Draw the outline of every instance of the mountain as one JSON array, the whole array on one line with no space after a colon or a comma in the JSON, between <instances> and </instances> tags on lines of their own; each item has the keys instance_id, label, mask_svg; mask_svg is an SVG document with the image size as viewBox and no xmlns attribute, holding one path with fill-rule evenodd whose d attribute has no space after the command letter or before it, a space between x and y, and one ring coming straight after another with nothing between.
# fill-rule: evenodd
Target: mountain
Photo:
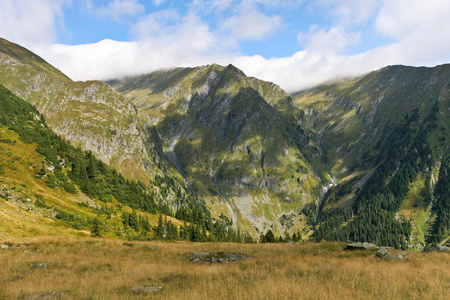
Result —
<instances>
[{"instance_id":1,"label":"mountain","mask_svg":"<svg viewBox=\"0 0 450 300\"><path fill-rule=\"evenodd\" d=\"M40 235L85 235L117 237L135 240L162 239L170 240L179 239L194 241L214 241L251 242L252 238L243 232L235 230L222 221L218 220L214 222L204 204L193 197L177 182L178 178L169 176L155 178L155 185L146 185L141 182L126 179L119 173L94 156L91 151L85 151L75 147L48 128L43 117L34 106L27 103L0 85L0 238ZM177 194L177 209L174 213L167 204L161 201L160 195L167 195L174 190Z\"/></svg>"},{"instance_id":2,"label":"mountain","mask_svg":"<svg viewBox=\"0 0 450 300\"><path fill-rule=\"evenodd\" d=\"M137 109L139 118L148 126L155 126L163 144L164 153L184 177L192 189L205 200L215 217L222 217L250 231L263 232L271 228L280 234L286 231L309 230L305 216L300 214L305 204L320 200L321 180L328 175L318 174L319 168L311 162L317 161L321 162L320 158L311 160L307 159L308 151L304 153L297 143L306 142L307 138L299 116L294 115L295 109L290 96L275 84L248 77L240 70L231 65L227 66L210 65L196 68L180 68L152 73L145 75L108 81L115 89L129 98Z\"/></svg>"},{"instance_id":3,"label":"mountain","mask_svg":"<svg viewBox=\"0 0 450 300\"><path fill-rule=\"evenodd\" d=\"M35 106L45 117L47 124L57 133L75 145L91 151L104 162L115 168L129 178L139 179L145 182L153 179L156 174L163 175L159 168L159 162L155 144L151 142L152 128L144 128L137 122L136 113L132 104L111 89L106 83L98 81L78 82L73 81L35 54L20 46L0 38L0 83L17 95Z\"/></svg>"},{"instance_id":4,"label":"mountain","mask_svg":"<svg viewBox=\"0 0 450 300\"><path fill-rule=\"evenodd\" d=\"M138 202L146 203L147 211L154 212L158 209L153 199L144 195L144 189L128 181L94 157L91 153L72 146L50 130L47 126L42 115L33 107L0 85L0 202L1 228L0 237L5 238L17 236L68 234L77 235L89 234L95 221L100 220L102 234L111 236L126 234L124 228L118 225L122 223L121 216L132 208L139 208ZM156 223L149 213L139 213L148 217Z\"/></svg>"},{"instance_id":5,"label":"mountain","mask_svg":"<svg viewBox=\"0 0 450 300\"><path fill-rule=\"evenodd\" d=\"M338 184L328 192L322 203L316 235L332 240L352 240L377 242L397 246L408 243L420 248L428 241L441 240L448 235L449 224L448 195L435 189L447 176L449 152L450 64L433 68L418 68L402 66L390 66L358 78L324 85L297 93L294 97L296 106L305 111L307 120L318 135L330 173Z\"/></svg>"},{"instance_id":6,"label":"mountain","mask_svg":"<svg viewBox=\"0 0 450 300\"><path fill-rule=\"evenodd\" d=\"M290 95L274 84L247 76L234 66L211 65L192 68L177 68L108 81L74 82L33 53L8 41L0 40L0 83L38 109L42 126L46 124L59 135L57 139L79 146L77 155L66 155L72 162L63 173L72 176L68 181L48 180L47 187L59 189L70 183L81 193L97 201L115 200L134 209L154 212L161 211L197 226L188 239L205 241L208 231L212 240L240 240L238 228L264 238L296 234L304 239L372 242L388 246L421 249L429 243L446 241L450 235L449 160L450 64L432 68L397 66L389 66L362 76L325 84ZM148 200L127 197L111 180L120 173L134 193L141 189L157 206L143 204ZM42 152L40 159L57 165L61 156ZM10 147L11 127L10 122L2 140ZM2 176L7 180L14 175L8 171ZM110 167L116 170L96 174ZM17 151L8 148L4 153ZM11 170L5 164L2 170Z\"/></svg>"}]
</instances>

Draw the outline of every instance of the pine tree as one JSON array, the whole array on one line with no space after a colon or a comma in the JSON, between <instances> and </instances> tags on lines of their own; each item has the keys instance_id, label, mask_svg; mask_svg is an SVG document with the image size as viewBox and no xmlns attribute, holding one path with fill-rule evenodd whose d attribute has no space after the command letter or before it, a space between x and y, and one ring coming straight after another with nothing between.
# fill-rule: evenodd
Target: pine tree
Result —
<instances>
[{"instance_id":1,"label":"pine tree","mask_svg":"<svg viewBox=\"0 0 450 300\"><path fill-rule=\"evenodd\" d=\"M101 237L101 224L98 218L96 217L93 222L93 226L92 228L91 235L94 237Z\"/></svg>"},{"instance_id":2,"label":"pine tree","mask_svg":"<svg viewBox=\"0 0 450 300\"><path fill-rule=\"evenodd\" d=\"M159 217L158 223L156 231L156 236L161 239L163 238L164 234L164 226L162 214L160 212Z\"/></svg>"}]
</instances>

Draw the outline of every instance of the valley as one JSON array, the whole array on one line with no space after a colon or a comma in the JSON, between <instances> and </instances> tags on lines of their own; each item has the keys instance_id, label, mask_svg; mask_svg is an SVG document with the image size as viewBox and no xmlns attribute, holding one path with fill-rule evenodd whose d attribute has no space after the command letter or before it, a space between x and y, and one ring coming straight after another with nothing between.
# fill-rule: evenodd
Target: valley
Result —
<instances>
[{"instance_id":1,"label":"valley","mask_svg":"<svg viewBox=\"0 0 450 300\"><path fill-rule=\"evenodd\" d=\"M176 226L176 238L197 241L256 241L270 232L280 239L321 240L370 242L397 248L421 250L429 244L446 242L450 238L448 185L450 156L448 140L450 104L450 65L422 68L402 66L389 66L359 77L327 83L289 95L275 84L247 76L235 66L206 65L194 68L176 68L135 76L102 81L75 82L33 53L20 46L0 39L0 81L2 92L0 185L4 218L0 237L7 239L20 236L67 233L76 236L92 234L95 221L102 226L101 235L110 237L145 240L164 237L169 227ZM170 225L158 236L160 218L170 221ZM18 228L6 224L22 223ZM140 222L130 221L129 214Z\"/></svg>"}]
</instances>

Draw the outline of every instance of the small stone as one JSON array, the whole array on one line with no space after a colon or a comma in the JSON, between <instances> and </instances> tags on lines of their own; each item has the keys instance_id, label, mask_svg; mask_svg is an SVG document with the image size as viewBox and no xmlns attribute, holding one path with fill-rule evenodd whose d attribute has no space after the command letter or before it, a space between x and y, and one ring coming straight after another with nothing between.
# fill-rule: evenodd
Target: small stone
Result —
<instances>
[{"instance_id":1,"label":"small stone","mask_svg":"<svg viewBox=\"0 0 450 300\"><path fill-rule=\"evenodd\" d=\"M27 299L59 299L68 297L70 295L66 292L51 292L53 293L42 294L44 293L38 294L30 297L24 298Z\"/></svg>"},{"instance_id":2,"label":"small stone","mask_svg":"<svg viewBox=\"0 0 450 300\"><path fill-rule=\"evenodd\" d=\"M148 293L153 293L161 290L162 288L161 286L151 287L152 286L147 287L141 286L138 286L131 288L131 291L135 293L135 294Z\"/></svg>"},{"instance_id":3,"label":"small stone","mask_svg":"<svg viewBox=\"0 0 450 300\"><path fill-rule=\"evenodd\" d=\"M404 259L405 256L401 253L398 253L396 256L397 259L400 260Z\"/></svg>"},{"instance_id":4,"label":"small stone","mask_svg":"<svg viewBox=\"0 0 450 300\"><path fill-rule=\"evenodd\" d=\"M43 269L47 268L55 263L51 262L49 263L41 263L31 266L32 269Z\"/></svg>"},{"instance_id":5,"label":"small stone","mask_svg":"<svg viewBox=\"0 0 450 300\"><path fill-rule=\"evenodd\" d=\"M9 247L9 245L0 245L0 249L8 249Z\"/></svg>"},{"instance_id":6,"label":"small stone","mask_svg":"<svg viewBox=\"0 0 450 300\"><path fill-rule=\"evenodd\" d=\"M27 251L24 252L28 255L35 255L35 253Z\"/></svg>"},{"instance_id":7,"label":"small stone","mask_svg":"<svg viewBox=\"0 0 450 300\"><path fill-rule=\"evenodd\" d=\"M13 278L12 280L19 280L24 278L26 274L26 273L19 275Z\"/></svg>"}]
</instances>

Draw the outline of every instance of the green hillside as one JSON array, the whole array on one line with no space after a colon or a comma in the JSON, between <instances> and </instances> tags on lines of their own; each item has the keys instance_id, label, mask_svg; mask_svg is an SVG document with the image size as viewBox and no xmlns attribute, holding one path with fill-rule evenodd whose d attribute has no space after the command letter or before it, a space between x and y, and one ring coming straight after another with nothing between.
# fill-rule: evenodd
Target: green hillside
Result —
<instances>
[{"instance_id":1,"label":"green hillside","mask_svg":"<svg viewBox=\"0 0 450 300\"><path fill-rule=\"evenodd\" d=\"M86 235L85 234L120 237L132 239L179 239L196 240L243 241L244 237L239 233L227 228L226 224L220 221L214 223L204 205L189 194L174 177L157 177L158 185L150 185L126 179L122 175L99 160L90 152L76 148L51 131L45 123L44 118L35 108L14 95L8 90L0 85L0 154L2 158L0 166L0 204L3 208L2 213L2 237L66 234ZM166 203L159 201L157 195L166 194L172 190L177 190L178 202L177 211L172 211ZM161 212L166 215L163 222ZM171 216L176 216L185 222L176 219Z\"/></svg>"},{"instance_id":2,"label":"green hillside","mask_svg":"<svg viewBox=\"0 0 450 300\"><path fill-rule=\"evenodd\" d=\"M450 64L431 68L416 68L400 66L389 67L352 80L321 86L295 95L295 104L307 112L308 120L319 136L329 170L338 184L328 191L321 208L321 212L315 233L317 239L321 237L332 240L349 240L368 241L400 247L414 246L420 248L428 242L436 239L437 227L441 228L440 242L448 233L448 225L435 225L435 219L447 221L448 209L440 204L445 197L437 196L435 186L449 155L448 134L450 128L448 115L450 102Z\"/></svg>"}]
</instances>

